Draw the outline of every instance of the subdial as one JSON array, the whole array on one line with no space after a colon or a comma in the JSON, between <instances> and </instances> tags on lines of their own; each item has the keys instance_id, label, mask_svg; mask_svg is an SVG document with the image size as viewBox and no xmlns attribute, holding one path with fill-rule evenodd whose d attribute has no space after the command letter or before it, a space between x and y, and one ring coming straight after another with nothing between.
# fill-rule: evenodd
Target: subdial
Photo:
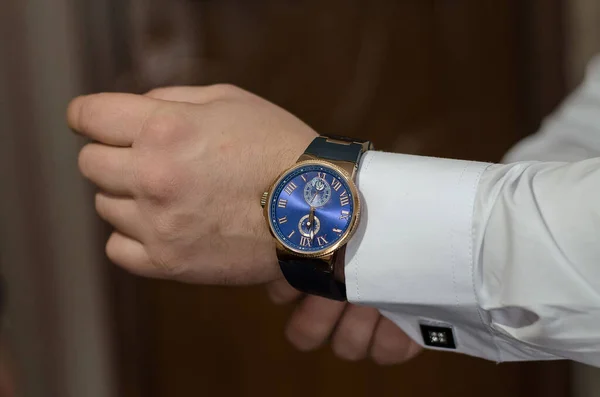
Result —
<instances>
[{"instance_id":1,"label":"subdial","mask_svg":"<svg viewBox=\"0 0 600 397\"><path fill-rule=\"evenodd\" d=\"M304 198L307 204L314 208L321 207L327 203L331 197L331 188L328 182L324 178L316 177L311 180L307 182L304 188Z\"/></svg>"},{"instance_id":2,"label":"subdial","mask_svg":"<svg viewBox=\"0 0 600 397\"><path fill-rule=\"evenodd\" d=\"M300 220L298 224L298 229L301 235L305 237L313 238L313 236L317 235L320 229L320 221L317 216L313 216L313 225L310 224L310 215L304 215Z\"/></svg>"}]
</instances>

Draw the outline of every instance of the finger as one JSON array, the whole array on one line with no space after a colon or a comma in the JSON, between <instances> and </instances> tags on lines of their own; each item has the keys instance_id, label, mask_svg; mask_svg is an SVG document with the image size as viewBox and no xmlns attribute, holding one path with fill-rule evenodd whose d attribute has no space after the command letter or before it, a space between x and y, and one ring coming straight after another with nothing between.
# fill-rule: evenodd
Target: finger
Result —
<instances>
[{"instance_id":1,"label":"finger","mask_svg":"<svg viewBox=\"0 0 600 397\"><path fill-rule=\"evenodd\" d=\"M289 341L297 348L304 351L315 349L325 342L332 332L345 307L346 303L337 301L330 300L321 297L308 295L299 305L293 314L286 330L286 335Z\"/></svg>"},{"instance_id":2,"label":"finger","mask_svg":"<svg viewBox=\"0 0 600 397\"><path fill-rule=\"evenodd\" d=\"M354 305L348 305L341 319L338 324L333 337L332 346L333 351L341 358L352 361L364 359L368 354L371 340L380 317L378 310L373 308Z\"/></svg>"},{"instance_id":3,"label":"finger","mask_svg":"<svg viewBox=\"0 0 600 397\"><path fill-rule=\"evenodd\" d=\"M67 112L68 125L75 131L85 136L102 143L115 146L131 146L143 127L146 121L157 109L161 102L145 96L119 93L104 93L78 97L74 99L69 105Z\"/></svg>"},{"instance_id":4,"label":"finger","mask_svg":"<svg viewBox=\"0 0 600 397\"><path fill-rule=\"evenodd\" d=\"M119 232L115 231L111 235L106 245L106 255L112 262L130 272L145 277L160 278L164 277L165 272L152 264L144 247L140 242L126 236Z\"/></svg>"},{"instance_id":5,"label":"finger","mask_svg":"<svg viewBox=\"0 0 600 397\"><path fill-rule=\"evenodd\" d=\"M220 99L228 98L245 92L236 87L225 84L217 84L203 87L185 86L166 87L154 89L145 94L148 97L165 101L182 102L197 104L205 104Z\"/></svg>"},{"instance_id":6,"label":"finger","mask_svg":"<svg viewBox=\"0 0 600 397\"><path fill-rule=\"evenodd\" d=\"M291 286L284 278L277 280L272 282L267 285L267 292L269 296L273 303L278 304L286 304L298 299L303 294Z\"/></svg>"},{"instance_id":7,"label":"finger","mask_svg":"<svg viewBox=\"0 0 600 397\"><path fill-rule=\"evenodd\" d=\"M128 197L116 196L111 195L104 192L100 192L96 194L95 201L96 210L100 217L114 227L120 232L138 241L142 241L143 232L142 221L138 207L133 198Z\"/></svg>"},{"instance_id":8,"label":"finger","mask_svg":"<svg viewBox=\"0 0 600 397\"><path fill-rule=\"evenodd\" d=\"M389 319L382 317L378 324L374 335L370 353L371 358L377 363L381 365L385 365L398 364L406 361L414 357L422 350L420 346L411 339L396 325Z\"/></svg>"},{"instance_id":9,"label":"finger","mask_svg":"<svg viewBox=\"0 0 600 397\"><path fill-rule=\"evenodd\" d=\"M116 195L129 196L133 194L133 187L132 154L130 149L126 148L108 146L96 143L92 143L84 146L80 152L78 163L81 173L87 178L103 190Z\"/></svg>"}]
</instances>

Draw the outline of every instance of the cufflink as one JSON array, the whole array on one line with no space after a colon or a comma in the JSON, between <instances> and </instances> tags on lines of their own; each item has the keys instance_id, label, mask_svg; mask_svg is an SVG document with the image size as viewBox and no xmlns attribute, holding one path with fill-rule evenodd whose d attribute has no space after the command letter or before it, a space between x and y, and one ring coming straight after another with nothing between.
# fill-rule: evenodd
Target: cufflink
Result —
<instances>
[{"instance_id":1,"label":"cufflink","mask_svg":"<svg viewBox=\"0 0 600 397\"><path fill-rule=\"evenodd\" d=\"M456 349L456 345L454 337L452 328L444 326L437 326L422 324L420 324L421 333L425 345L430 347L450 349Z\"/></svg>"}]
</instances>

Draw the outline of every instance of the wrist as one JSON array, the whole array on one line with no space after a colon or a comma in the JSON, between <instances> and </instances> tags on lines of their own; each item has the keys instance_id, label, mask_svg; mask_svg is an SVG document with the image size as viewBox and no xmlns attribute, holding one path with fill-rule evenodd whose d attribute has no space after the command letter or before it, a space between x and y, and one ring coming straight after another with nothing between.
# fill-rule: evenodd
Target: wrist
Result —
<instances>
[{"instance_id":1,"label":"wrist","mask_svg":"<svg viewBox=\"0 0 600 397\"><path fill-rule=\"evenodd\" d=\"M264 193L281 174L294 165L312 141L319 136L316 132L309 128L299 133L294 133L290 132L287 136L289 138L281 147L281 148L271 160L270 164L276 166L270 167L271 172L268 179L262 182L258 193L262 196L260 204L264 204ZM260 261L263 265L262 268L266 269L265 281L272 281L282 278L282 273L278 263L276 243L269 229L268 224L264 217L263 209L257 200L253 200L252 204L253 212L256 216L256 221L259 231L259 241L257 246L260 246Z\"/></svg>"}]
</instances>

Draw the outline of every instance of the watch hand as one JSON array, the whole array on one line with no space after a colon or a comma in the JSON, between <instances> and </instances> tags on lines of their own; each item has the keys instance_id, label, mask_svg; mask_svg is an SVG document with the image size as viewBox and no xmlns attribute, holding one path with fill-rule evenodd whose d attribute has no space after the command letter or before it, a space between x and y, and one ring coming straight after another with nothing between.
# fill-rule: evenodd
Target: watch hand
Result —
<instances>
[{"instance_id":1,"label":"watch hand","mask_svg":"<svg viewBox=\"0 0 600 397\"><path fill-rule=\"evenodd\" d=\"M315 193L313 197L309 203L310 206L311 204L311 210L312 208L312 204L316 197L317 197L318 193L318 191L315 191Z\"/></svg>"},{"instance_id":2,"label":"watch hand","mask_svg":"<svg viewBox=\"0 0 600 397\"><path fill-rule=\"evenodd\" d=\"M310 212L309 215L308 224L307 224L310 228L310 233L311 243L314 238L314 214L315 210L314 207L311 206Z\"/></svg>"}]
</instances>

